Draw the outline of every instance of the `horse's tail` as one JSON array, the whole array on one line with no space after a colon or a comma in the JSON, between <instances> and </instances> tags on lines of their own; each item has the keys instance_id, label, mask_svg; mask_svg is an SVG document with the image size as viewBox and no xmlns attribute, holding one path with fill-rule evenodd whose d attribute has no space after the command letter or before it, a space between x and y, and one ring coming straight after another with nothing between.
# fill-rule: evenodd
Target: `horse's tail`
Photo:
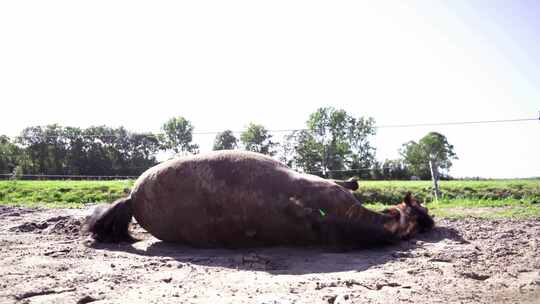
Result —
<instances>
[{"instance_id":1,"label":"horse's tail","mask_svg":"<svg viewBox=\"0 0 540 304\"><path fill-rule=\"evenodd\" d=\"M99 242L110 242L115 243L124 241L131 242L136 240L130 235L128 230L132 215L132 202L131 197L119 199L109 205L98 206L90 217L88 217L84 225L84 230L92 235L95 240Z\"/></svg>"}]
</instances>

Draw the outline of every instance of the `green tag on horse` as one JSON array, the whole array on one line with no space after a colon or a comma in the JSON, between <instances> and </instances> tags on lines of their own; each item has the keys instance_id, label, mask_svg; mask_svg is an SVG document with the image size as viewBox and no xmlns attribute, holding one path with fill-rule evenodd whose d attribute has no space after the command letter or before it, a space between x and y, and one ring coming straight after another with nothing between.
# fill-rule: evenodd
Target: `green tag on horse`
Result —
<instances>
[{"instance_id":1,"label":"green tag on horse","mask_svg":"<svg viewBox=\"0 0 540 304\"><path fill-rule=\"evenodd\" d=\"M326 215L325 211L323 209L319 209L319 212L322 217L325 217Z\"/></svg>"}]
</instances>

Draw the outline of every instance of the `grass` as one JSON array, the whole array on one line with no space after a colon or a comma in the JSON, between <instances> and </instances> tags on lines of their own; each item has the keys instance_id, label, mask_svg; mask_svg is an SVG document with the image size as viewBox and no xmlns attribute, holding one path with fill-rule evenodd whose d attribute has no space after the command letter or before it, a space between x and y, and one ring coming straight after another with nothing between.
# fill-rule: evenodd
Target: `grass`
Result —
<instances>
[{"instance_id":1,"label":"grass","mask_svg":"<svg viewBox=\"0 0 540 304\"><path fill-rule=\"evenodd\" d=\"M130 180L122 181L0 181L0 204L8 205L34 207L38 206L47 207L72 208L80 208L86 204L93 203L111 202L125 195L125 191L131 187L134 182Z\"/></svg>"},{"instance_id":2,"label":"grass","mask_svg":"<svg viewBox=\"0 0 540 304\"><path fill-rule=\"evenodd\" d=\"M540 218L540 180L497 180L493 181L442 181L440 185L444 197L438 202L434 202L430 181L370 181L360 182L360 189L354 194L366 207L377 210L381 210L402 201L404 193L411 191L419 201L423 202L435 216L456 218L465 217L498 218ZM32 207L69 208L81 208L87 204L111 202L125 195L126 191L133 185L133 180L122 180L120 181L0 181L0 205L6 205Z\"/></svg>"},{"instance_id":3,"label":"grass","mask_svg":"<svg viewBox=\"0 0 540 304\"><path fill-rule=\"evenodd\" d=\"M540 202L540 180L493 180L491 181L441 181L440 186L443 201L450 200L461 200L465 199L481 201L488 200L496 201L512 199L517 200L527 200ZM434 201L431 181L366 181L360 183L360 189L354 193L361 202L370 203L394 204L400 201L404 193L409 191L413 193L417 199L425 203Z\"/></svg>"},{"instance_id":4,"label":"grass","mask_svg":"<svg viewBox=\"0 0 540 304\"><path fill-rule=\"evenodd\" d=\"M453 218L473 217L491 219L505 218L518 219L540 219L540 205L537 201L509 199L499 200L485 200L463 199L455 199L451 200L442 200L438 202L430 202L424 205L428 208L430 213L436 217ZM377 211L385 210L390 205L379 203L372 203L370 204L365 204L366 207Z\"/></svg>"},{"instance_id":5,"label":"grass","mask_svg":"<svg viewBox=\"0 0 540 304\"><path fill-rule=\"evenodd\" d=\"M469 217L488 218L514 218L518 219L533 218L540 219L540 180L492 180L488 181L440 181L442 197L439 201L435 202L431 181L370 181L360 182L360 188L354 195L369 208L381 210L401 201L404 194L409 191L430 210L432 214L438 217L457 218Z\"/></svg>"}]
</instances>

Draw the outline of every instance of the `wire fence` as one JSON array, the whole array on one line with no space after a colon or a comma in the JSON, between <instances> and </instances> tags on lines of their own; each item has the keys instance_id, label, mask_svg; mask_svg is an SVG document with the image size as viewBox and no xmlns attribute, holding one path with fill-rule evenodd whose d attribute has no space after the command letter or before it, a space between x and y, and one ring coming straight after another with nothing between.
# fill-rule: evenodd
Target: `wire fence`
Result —
<instances>
[{"instance_id":1,"label":"wire fence","mask_svg":"<svg viewBox=\"0 0 540 304\"><path fill-rule=\"evenodd\" d=\"M11 179L24 180L118 180L135 179L139 176L119 175L68 175L34 174L25 174L21 175L7 174L0 174L0 180L7 180Z\"/></svg>"},{"instance_id":2,"label":"wire fence","mask_svg":"<svg viewBox=\"0 0 540 304\"><path fill-rule=\"evenodd\" d=\"M60 174L25 174L21 175L9 174L0 174L0 180L14 179L31 180L112 180L135 179L139 176L136 175L84 175L68 174L64 175ZM375 126L376 129L395 128L427 127L432 126L447 126L470 125L495 124L500 123L512 123L523 122L540 121L540 111L538 118L521 118L515 119L493 120L462 121L458 122L425 123L386 125L381 125ZM395 169L395 167L369 167L364 168L357 168L338 170L329 170L301 171L301 173L314 174L321 174L344 173L357 174L363 172L367 172L375 170L384 170ZM122 136L117 134L80 134L76 136L88 138L116 138ZM288 133L304 131L310 131L307 129L298 128L300 129L276 129L266 130L270 133ZM192 132L193 135L215 135L222 132L217 131ZM138 135L151 136L159 137L164 135L161 133L138 133ZM46 135L38 137L43 138L57 138L57 135ZM12 139L31 138L30 136L13 136ZM135 167L129 169L141 169L144 171L150 167ZM241 133L244 131L230 131L233 133Z\"/></svg>"},{"instance_id":3,"label":"wire fence","mask_svg":"<svg viewBox=\"0 0 540 304\"><path fill-rule=\"evenodd\" d=\"M135 175L72 175L50 174L25 174L21 175L9 174L0 174L0 180L18 179L19 180L116 180L135 179L139 177ZM330 170L322 171L324 170L310 171L297 171L301 173L311 174L332 173L356 173L370 171L374 168L359 168L357 169L335 170ZM381 170L389 169L391 168L377 168ZM151 167L145 168L147 169Z\"/></svg>"},{"instance_id":4,"label":"wire fence","mask_svg":"<svg viewBox=\"0 0 540 304\"><path fill-rule=\"evenodd\" d=\"M138 175L77 175L69 174L71 175L53 174L25 174L21 175L9 174L0 174L0 180L12 179L31 180L104 180L113 180L134 179L138 178ZM369 172L375 170L381 170L379 171L396 169L396 167L383 167L371 167L347 169L335 170L310 170L306 171L300 170L296 170L297 172L307 174L321 174L325 173L329 174L334 173L350 173L352 174L364 172ZM145 170L151 167L136 167Z\"/></svg>"},{"instance_id":5,"label":"wire fence","mask_svg":"<svg viewBox=\"0 0 540 304\"><path fill-rule=\"evenodd\" d=\"M15 177L13 174L0 174L0 179L5 181L9 180L46 181L56 181L54 180L63 181L67 180L80 181L103 181L126 180L135 180L140 176L118 175L102 175L104 176L96 175L58 175L36 174L27 174ZM326 173L357 173L361 171L368 171L373 169L367 168L363 169L365 170L360 169L352 170L327 170ZM469 177L467 178L458 178L458 180L466 179L467 180L483 180L487 178L475 177ZM312 174L319 174L324 172L322 170L320 171L301 172L299 173ZM540 179L540 171L537 175L529 177L535 179ZM501 179L499 178L488 178L489 179Z\"/></svg>"}]
</instances>

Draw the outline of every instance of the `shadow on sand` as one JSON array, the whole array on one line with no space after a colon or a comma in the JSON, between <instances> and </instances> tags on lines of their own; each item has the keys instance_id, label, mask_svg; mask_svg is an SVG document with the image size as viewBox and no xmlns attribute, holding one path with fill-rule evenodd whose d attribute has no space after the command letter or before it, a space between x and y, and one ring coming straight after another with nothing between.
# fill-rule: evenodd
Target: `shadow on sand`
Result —
<instances>
[{"instance_id":1,"label":"shadow on sand","mask_svg":"<svg viewBox=\"0 0 540 304\"><path fill-rule=\"evenodd\" d=\"M132 244L95 244L93 248L105 250L126 252L139 255L163 258L160 260L174 260L179 262L212 267L222 267L241 270L264 271L273 274L294 274L327 273L345 271L363 271L391 261L406 258L412 258L422 255L414 250L426 243L435 243L445 239L463 243L467 243L455 229L444 227L436 227L430 232L418 235L415 239L404 241L394 245L374 248L341 252L327 248L315 247L275 247L232 249L203 249L163 242L152 237L146 237L142 241Z\"/></svg>"}]
</instances>

